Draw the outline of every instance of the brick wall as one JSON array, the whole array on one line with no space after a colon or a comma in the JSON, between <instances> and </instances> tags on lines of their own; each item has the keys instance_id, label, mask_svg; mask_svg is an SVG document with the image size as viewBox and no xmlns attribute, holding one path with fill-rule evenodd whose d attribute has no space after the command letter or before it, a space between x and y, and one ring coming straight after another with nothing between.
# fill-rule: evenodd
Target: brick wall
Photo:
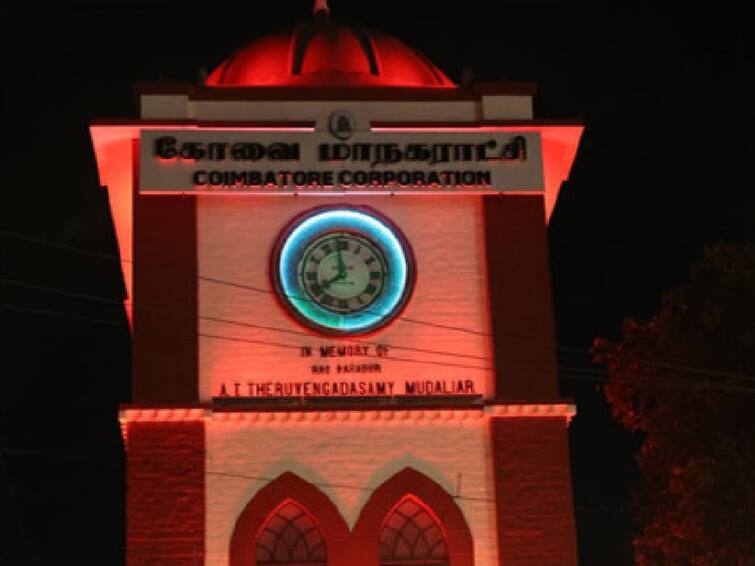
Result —
<instances>
[{"instance_id":1,"label":"brick wall","mask_svg":"<svg viewBox=\"0 0 755 566\"><path fill-rule=\"evenodd\" d=\"M180 565L190 566L204 564L204 517L205 513L204 458L204 423L200 421L176 422L133 422L128 424L127 491L127 564L131 566L151 564Z\"/></svg>"},{"instance_id":2,"label":"brick wall","mask_svg":"<svg viewBox=\"0 0 755 566\"><path fill-rule=\"evenodd\" d=\"M558 387L551 283L549 270L548 247L543 197L539 195L527 196L504 195L484 198L486 250L487 255L496 380L495 396L498 401L517 401L532 402L538 400L552 401L558 398Z\"/></svg>"},{"instance_id":3,"label":"brick wall","mask_svg":"<svg viewBox=\"0 0 755 566\"><path fill-rule=\"evenodd\" d=\"M493 454L494 481L497 498L496 507L500 566L518 566L577 565L576 541L567 435L568 430L562 418L494 418L490 422Z\"/></svg>"},{"instance_id":4,"label":"brick wall","mask_svg":"<svg viewBox=\"0 0 755 566\"><path fill-rule=\"evenodd\" d=\"M140 403L191 403L197 401L197 284L195 199L178 196L146 196L134 193L134 252L133 309L133 400Z\"/></svg>"}]
</instances>

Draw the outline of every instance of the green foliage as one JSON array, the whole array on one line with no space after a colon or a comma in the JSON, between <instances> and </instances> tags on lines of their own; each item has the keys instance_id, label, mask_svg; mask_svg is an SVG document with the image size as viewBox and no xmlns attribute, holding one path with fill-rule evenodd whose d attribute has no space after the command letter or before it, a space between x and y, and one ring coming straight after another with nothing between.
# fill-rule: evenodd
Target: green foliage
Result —
<instances>
[{"instance_id":1,"label":"green foliage","mask_svg":"<svg viewBox=\"0 0 755 566\"><path fill-rule=\"evenodd\" d=\"M625 320L621 342L616 344L597 338L593 350L595 361L606 366L610 381L603 389L615 418L627 428L641 435L643 442L637 457L644 484L635 496L637 520L641 530L634 540L635 558L638 565L755 565L755 247L722 244L705 250L704 259L692 269L687 282L664 295L659 312L649 321Z\"/></svg>"}]
</instances>

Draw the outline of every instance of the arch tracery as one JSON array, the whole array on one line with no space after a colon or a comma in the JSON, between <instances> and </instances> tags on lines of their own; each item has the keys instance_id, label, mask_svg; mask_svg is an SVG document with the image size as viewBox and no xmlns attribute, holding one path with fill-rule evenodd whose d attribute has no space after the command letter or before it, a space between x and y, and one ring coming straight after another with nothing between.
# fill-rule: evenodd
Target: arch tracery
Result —
<instances>
[{"instance_id":1,"label":"arch tracery","mask_svg":"<svg viewBox=\"0 0 755 566\"><path fill-rule=\"evenodd\" d=\"M452 497L432 479L411 468L406 468L389 479L372 492L351 532L333 502L316 487L288 471L258 491L239 516L231 538L229 566L344 566L358 564L362 566L473 566L474 558L472 536L463 514Z\"/></svg>"},{"instance_id":2,"label":"arch tracery","mask_svg":"<svg viewBox=\"0 0 755 566\"><path fill-rule=\"evenodd\" d=\"M413 496L409 495L403 498L391 511L385 519L379 538L379 552L380 564L385 566L402 565L410 566L419 565L428 565L446 566L448 562L448 552L445 537L440 523L423 503Z\"/></svg>"},{"instance_id":3,"label":"arch tracery","mask_svg":"<svg viewBox=\"0 0 755 566\"><path fill-rule=\"evenodd\" d=\"M290 472L286 472L262 488L248 503L237 519L230 542L229 566L277 565L318 566L344 563L342 558L348 541L349 533L347 525L332 501L315 486Z\"/></svg>"},{"instance_id":4,"label":"arch tracery","mask_svg":"<svg viewBox=\"0 0 755 566\"><path fill-rule=\"evenodd\" d=\"M297 566L301 565L316 566L325 566L327 562L327 547L318 527L310 513L293 500L289 499L279 506L268 519L257 537L255 554L257 566L276 565Z\"/></svg>"},{"instance_id":5,"label":"arch tracery","mask_svg":"<svg viewBox=\"0 0 755 566\"><path fill-rule=\"evenodd\" d=\"M412 468L405 468L387 480L375 490L366 503L352 532L353 537L365 545L359 552L359 563L364 565L459 566L474 566L473 542L470 530L461 511L451 495L429 477ZM421 557L424 543L429 547L429 556ZM400 533L403 537L403 543L398 542Z\"/></svg>"}]
</instances>

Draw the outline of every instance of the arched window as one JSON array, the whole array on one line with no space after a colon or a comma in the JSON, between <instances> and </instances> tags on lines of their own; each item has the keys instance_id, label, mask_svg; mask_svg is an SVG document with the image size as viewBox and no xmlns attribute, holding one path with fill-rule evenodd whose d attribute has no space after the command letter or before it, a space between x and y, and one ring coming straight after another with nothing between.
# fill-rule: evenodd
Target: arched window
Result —
<instances>
[{"instance_id":1,"label":"arched window","mask_svg":"<svg viewBox=\"0 0 755 566\"><path fill-rule=\"evenodd\" d=\"M400 501L389 513L384 522L379 538L380 560L381 566L448 566L448 552L445 538L440 525L428 508L415 497L407 496Z\"/></svg>"},{"instance_id":2,"label":"arched window","mask_svg":"<svg viewBox=\"0 0 755 566\"><path fill-rule=\"evenodd\" d=\"M257 566L273 565L278 566L325 566L327 562L327 552L323 538L312 516L302 507L292 500L287 500L276 509L269 517L259 534L257 540L255 553Z\"/></svg>"}]
</instances>

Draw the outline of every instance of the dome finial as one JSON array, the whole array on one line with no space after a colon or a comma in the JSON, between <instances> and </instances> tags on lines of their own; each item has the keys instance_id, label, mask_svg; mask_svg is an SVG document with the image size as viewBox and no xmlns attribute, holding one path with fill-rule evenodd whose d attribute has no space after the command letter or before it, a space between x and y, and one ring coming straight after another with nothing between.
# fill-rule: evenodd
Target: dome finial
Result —
<instances>
[{"instance_id":1,"label":"dome finial","mask_svg":"<svg viewBox=\"0 0 755 566\"><path fill-rule=\"evenodd\" d=\"M329 19L330 14L330 10L328 5L327 0L314 0L313 15L315 19Z\"/></svg>"}]
</instances>

